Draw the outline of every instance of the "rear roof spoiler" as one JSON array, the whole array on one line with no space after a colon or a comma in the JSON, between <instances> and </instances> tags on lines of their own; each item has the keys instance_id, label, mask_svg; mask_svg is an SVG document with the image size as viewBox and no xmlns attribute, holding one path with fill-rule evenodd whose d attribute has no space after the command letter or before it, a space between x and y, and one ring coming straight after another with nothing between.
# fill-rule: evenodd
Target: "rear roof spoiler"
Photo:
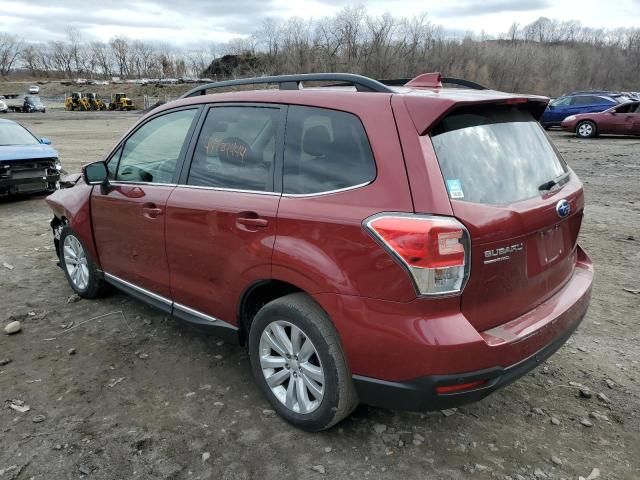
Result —
<instances>
[{"instance_id":1,"label":"rear roof spoiler","mask_svg":"<svg viewBox=\"0 0 640 480\"><path fill-rule=\"evenodd\" d=\"M441 119L459 109L465 107L496 105L513 105L529 111L534 119L539 120L544 112L549 100L547 97L528 95L509 94L500 92L489 92L480 96L469 93L465 94L465 90L460 90L460 94L440 97L410 95L393 97L396 102L403 102L414 124L419 135L423 135L429 132Z\"/></svg>"}]
</instances>

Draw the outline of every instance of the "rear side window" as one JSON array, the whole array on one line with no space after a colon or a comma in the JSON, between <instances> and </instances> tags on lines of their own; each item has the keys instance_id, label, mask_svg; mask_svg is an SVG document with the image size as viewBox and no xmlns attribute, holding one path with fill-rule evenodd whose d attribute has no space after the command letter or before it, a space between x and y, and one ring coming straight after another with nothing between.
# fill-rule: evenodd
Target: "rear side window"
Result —
<instances>
[{"instance_id":1,"label":"rear side window","mask_svg":"<svg viewBox=\"0 0 640 480\"><path fill-rule=\"evenodd\" d=\"M375 162L368 139L360 120L353 114L327 109L296 106L291 106L288 113L285 145L283 179L283 192L291 194L312 194L332 191L357 186L371 182L376 176Z\"/></svg>"},{"instance_id":2,"label":"rear side window","mask_svg":"<svg viewBox=\"0 0 640 480\"><path fill-rule=\"evenodd\" d=\"M273 187L274 164L276 148L276 138L280 113L279 108L257 107L237 107L217 107L210 109L198 139L187 183L191 185L240 190L261 191L271 191Z\"/></svg>"},{"instance_id":3,"label":"rear side window","mask_svg":"<svg viewBox=\"0 0 640 480\"><path fill-rule=\"evenodd\" d=\"M590 96L578 96L573 98L573 105L579 106L586 105L594 105L606 103L612 103L606 99L602 97Z\"/></svg>"},{"instance_id":4,"label":"rear side window","mask_svg":"<svg viewBox=\"0 0 640 480\"><path fill-rule=\"evenodd\" d=\"M554 148L540 125L528 112L507 106L464 107L444 118L434 129L430 135L451 199L488 204L505 204L541 195L540 187L551 180L560 179L568 171L566 165Z\"/></svg>"}]
</instances>

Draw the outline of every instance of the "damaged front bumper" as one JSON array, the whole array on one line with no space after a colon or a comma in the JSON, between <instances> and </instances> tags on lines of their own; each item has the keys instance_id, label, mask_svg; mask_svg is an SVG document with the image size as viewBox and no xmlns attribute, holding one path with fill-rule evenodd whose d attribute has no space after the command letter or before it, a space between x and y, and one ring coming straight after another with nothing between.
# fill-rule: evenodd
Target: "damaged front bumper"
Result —
<instances>
[{"instance_id":1,"label":"damaged front bumper","mask_svg":"<svg viewBox=\"0 0 640 480\"><path fill-rule=\"evenodd\" d=\"M16 194L25 193L33 193L54 190L58 188L61 174L60 162L56 159L35 159L37 160L17 161L10 161L0 162L0 193Z\"/></svg>"}]
</instances>

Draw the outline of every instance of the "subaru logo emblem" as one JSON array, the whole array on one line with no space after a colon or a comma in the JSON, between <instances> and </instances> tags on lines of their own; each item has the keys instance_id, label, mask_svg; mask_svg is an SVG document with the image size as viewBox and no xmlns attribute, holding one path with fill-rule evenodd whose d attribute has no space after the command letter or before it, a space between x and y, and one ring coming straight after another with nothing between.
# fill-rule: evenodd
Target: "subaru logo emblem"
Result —
<instances>
[{"instance_id":1,"label":"subaru logo emblem","mask_svg":"<svg viewBox=\"0 0 640 480\"><path fill-rule=\"evenodd\" d=\"M569 215L571 207L568 201L564 199L559 201L556 205L556 211L558 216L562 218L566 217Z\"/></svg>"}]
</instances>

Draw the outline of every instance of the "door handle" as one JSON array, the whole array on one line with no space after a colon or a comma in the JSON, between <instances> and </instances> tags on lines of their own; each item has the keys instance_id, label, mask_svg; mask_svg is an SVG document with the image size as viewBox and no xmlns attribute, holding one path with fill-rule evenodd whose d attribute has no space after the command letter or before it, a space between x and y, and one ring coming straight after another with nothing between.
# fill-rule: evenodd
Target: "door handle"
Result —
<instances>
[{"instance_id":1,"label":"door handle","mask_svg":"<svg viewBox=\"0 0 640 480\"><path fill-rule=\"evenodd\" d=\"M238 213L236 219L236 226L242 230L249 231L256 231L257 229L264 228L268 226L268 220L260 217L256 212L252 211L244 211Z\"/></svg>"},{"instance_id":2,"label":"door handle","mask_svg":"<svg viewBox=\"0 0 640 480\"><path fill-rule=\"evenodd\" d=\"M142 209L143 215L147 218L154 219L163 214L163 209L157 207L154 203L148 203L143 205Z\"/></svg>"},{"instance_id":3,"label":"door handle","mask_svg":"<svg viewBox=\"0 0 640 480\"><path fill-rule=\"evenodd\" d=\"M246 226L253 227L268 227L268 222L266 219L260 218L239 217L236 219L236 223Z\"/></svg>"}]
</instances>

